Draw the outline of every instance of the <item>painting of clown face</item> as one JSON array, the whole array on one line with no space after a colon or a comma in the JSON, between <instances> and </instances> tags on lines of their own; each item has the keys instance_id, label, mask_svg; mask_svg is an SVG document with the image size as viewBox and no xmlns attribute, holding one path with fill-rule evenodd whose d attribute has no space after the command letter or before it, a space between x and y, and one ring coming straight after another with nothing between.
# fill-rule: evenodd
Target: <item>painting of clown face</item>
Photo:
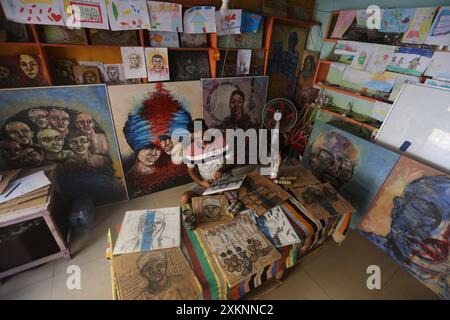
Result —
<instances>
[{"instance_id":1,"label":"painting of clown face","mask_svg":"<svg viewBox=\"0 0 450 320\"><path fill-rule=\"evenodd\" d=\"M186 129L191 120L202 117L202 101L200 81L186 81L149 84L114 86L108 88L112 112L118 137L119 147L128 190L130 198L141 196L183 184L191 181L181 155L182 147L182 142L172 136L176 129Z\"/></svg>"}]
</instances>

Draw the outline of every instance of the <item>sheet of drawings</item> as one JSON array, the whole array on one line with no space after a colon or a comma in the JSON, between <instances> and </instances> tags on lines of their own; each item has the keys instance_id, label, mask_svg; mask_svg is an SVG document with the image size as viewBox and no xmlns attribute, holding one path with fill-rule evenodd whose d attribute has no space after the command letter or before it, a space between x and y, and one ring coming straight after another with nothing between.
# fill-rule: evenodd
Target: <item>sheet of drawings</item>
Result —
<instances>
[{"instance_id":1,"label":"sheet of drawings","mask_svg":"<svg viewBox=\"0 0 450 320\"><path fill-rule=\"evenodd\" d=\"M180 246L180 207L173 207L171 208L166 208L132 211L126 212L113 252L114 255L136 252L151 251L151 250L178 247Z\"/></svg>"},{"instance_id":2,"label":"sheet of drawings","mask_svg":"<svg viewBox=\"0 0 450 320\"><path fill-rule=\"evenodd\" d=\"M277 248L298 243L302 242L283 211L279 205L261 216L257 216L255 213L250 210L249 211L251 215L255 222L264 234L272 243Z\"/></svg>"},{"instance_id":3,"label":"sheet of drawings","mask_svg":"<svg viewBox=\"0 0 450 320\"><path fill-rule=\"evenodd\" d=\"M215 182L207 189L203 192L204 196L222 192L227 191L235 190L240 188L245 179L246 175L241 175L236 177L230 176L223 177L223 178Z\"/></svg>"},{"instance_id":4,"label":"sheet of drawings","mask_svg":"<svg viewBox=\"0 0 450 320\"><path fill-rule=\"evenodd\" d=\"M191 300L202 299L202 290L199 282L179 248L166 249L141 253L135 253L113 257L112 262L113 268L118 290L118 295L121 300Z\"/></svg>"},{"instance_id":5,"label":"sheet of drawings","mask_svg":"<svg viewBox=\"0 0 450 320\"><path fill-rule=\"evenodd\" d=\"M252 275L261 271L267 266L273 263L280 258L280 254L270 242L258 228L248 213L242 212L237 218L230 222L217 224L209 228L199 229L204 238L212 255L219 265L222 273L230 287L237 285Z\"/></svg>"}]
</instances>

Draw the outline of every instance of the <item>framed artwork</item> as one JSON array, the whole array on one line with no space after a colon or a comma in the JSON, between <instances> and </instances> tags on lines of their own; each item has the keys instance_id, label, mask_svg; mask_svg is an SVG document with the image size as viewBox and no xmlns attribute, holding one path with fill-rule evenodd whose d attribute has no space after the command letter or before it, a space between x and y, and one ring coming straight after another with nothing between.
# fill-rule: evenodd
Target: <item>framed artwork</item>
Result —
<instances>
[{"instance_id":1,"label":"framed artwork","mask_svg":"<svg viewBox=\"0 0 450 320\"><path fill-rule=\"evenodd\" d=\"M450 176L402 155L386 180L369 208L367 213L360 222L358 226L359 231L399 263L410 273L440 297L446 300L450 299L449 278L448 270L449 257L448 253L449 241L448 233L450 229L449 217L450 197Z\"/></svg>"},{"instance_id":2,"label":"framed artwork","mask_svg":"<svg viewBox=\"0 0 450 320\"><path fill-rule=\"evenodd\" d=\"M232 129L240 128L245 130L251 128L260 128L262 121L262 110L266 102L267 89L268 83L268 77L264 76L258 77L226 78L202 79L203 97L203 116L209 128Z\"/></svg>"},{"instance_id":3,"label":"framed artwork","mask_svg":"<svg viewBox=\"0 0 450 320\"><path fill-rule=\"evenodd\" d=\"M354 228L364 214L399 158L398 154L320 121L316 121L308 142L303 159L303 165L308 169L322 182L331 184L357 211L352 214L351 225Z\"/></svg>"},{"instance_id":4,"label":"framed artwork","mask_svg":"<svg viewBox=\"0 0 450 320\"><path fill-rule=\"evenodd\" d=\"M127 82L126 81L123 70L123 65L121 64L106 64L104 65L106 77L105 81L107 85L119 85L124 84Z\"/></svg>"},{"instance_id":5,"label":"framed artwork","mask_svg":"<svg viewBox=\"0 0 450 320\"><path fill-rule=\"evenodd\" d=\"M297 83L300 66L300 60L303 55L303 51L308 35L308 30L303 28L279 24L275 24L272 33L271 47L269 52L268 73L271 77L268 94L269 100L276 97L292 100L294 96Z\"/></svg>"},{"instance_id":6,"label":"framed artwork","mask_svg":"<svg viewBox=\"0 0 450 320\"><path fill-rule=\"evenodd\" d=\"M129 0L125 1L121 0L110 0L106 2L107 6L109 22L110 24L111 30L115 31L122 30L127 30L150 29L150 23L146 0Z\"/></svg>"},{"instance_id":7,"label":"framed artwork","mask_svg":"<svg viewBox=\"0 0 450 320\"><path fill-rule=\"evenodd\" d=\"M147 77L147 71L146 67L145 60L144 48L140 47L121 47L121 53L125 76L128 79L132 79L143 78Z\"/></svg>"},{"instance_id":8,"label":"framed artwork","mask_svg":"<svg viewBox=\"0 0 450 320\"><path fill-rule=\"evenodd\" d=\"M190 52L186 51L169 51L169 60L171 61L170 76L171 80L176 81L199 80L203 78L208 78L211 76L210 69L210 65L209 61L208 52L198 51L194 51Z\"/></svg>"},{"instance_id":9,"label":"framed artwork","mask_svg":"<svg viewBox=\"0 0 450 320\"><path fill-rule=\"evenodd\" d=\"M1 114L2 141L9 142L9 147L2 149L1 162L3 169L14 168L37 167L53 163L60 164L62 169L58 178L62 191L69 200L74 200L86 194L90 196L96 205L114 202L128 199L120 159L119 152L109 106L105 85L50 87L20 89L20 95L16 89L8 89L0 90Z\"/></svg>"},{"instance_id":10,"label":"framed artwork","mask_svg":"<svg viewBox=\"0 0 450 320\"><path fill-rule=\"evenodd\" d=\"M108 89L112 112L118 139L123 168L126 175L126 180L130 198L133 198L176 186L191 181L186 166L183 162L182 146L178 139L171 139L173 131L178 128L185 130L191 120L202 116L201 86L199 81L189 81L184 82L169 82L165 83L110 86Z\"/></svg>"}]
</instances>

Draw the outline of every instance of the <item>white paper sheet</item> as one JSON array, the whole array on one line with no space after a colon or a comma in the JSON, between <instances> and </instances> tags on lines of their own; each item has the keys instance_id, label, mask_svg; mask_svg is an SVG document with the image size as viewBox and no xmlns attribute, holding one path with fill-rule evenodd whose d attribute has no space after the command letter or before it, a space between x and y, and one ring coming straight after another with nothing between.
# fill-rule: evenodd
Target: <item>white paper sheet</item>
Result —
<instances>
[{"instance_id":1,"label":"white paper sheet","mask_svg":"<svg viewBox=\"0 0 450 320\"><path fill-rule=\"evenodd\" d=\"M124 67L124 72L126 79L130 79L145 78L147 77L147 71L145 61L144 48L140 47L121 47L122 62Z\"/></svg>"},{"instance_id":2,"label":"white paper sheet","mask_svg":"<svg viewBox=\"0 0 450 320\"><path fill-rule=\"evenodd\" d=\"M156 31L183 32L182 13L182 4L156 1L147 1L150 17L150 21L151 29L149 30Z\"/></svg>"},{"instance_id":3,"label":"white paper sheet","mask_svg":"<svg viewBox=\"0 0 450 320\"><path fill-rule=\"evenodd\" d=\"M242 9L231 9L233 10L216 11L216 23L217 35L241 34L242 13Z\"/></svg>"},{"instance_id":4,"label":"white paper sheet","mask_svg":"<svg viewBox=\"0 0 450 320\"><path fill-rule=\"evenodd\" d=\"M250 66L251 60L252 50L248 49L240 49L239 51L238 49L237 60L237 65L236 74L239 75L245 75L249 74L250 70Z\"/></svg>"},{"instance_id":5,"label":"white paper sheet","mask_svg":"<svg viewBox=\"0 0 450 320\"><path fill-rule=\"evenodd\" d=\"M108 0L107 3L108 17L111 29L111 30L115 31L120 30L127 30L150 29L150 22L147 4L146 0Z\"/></svg>"},{"instance_id":6,"label":"white paper sheet","mask_svg":"<svg viewBox=\"0 0 450 320\"><path fill-rule=\"evenodd\" d=\"M25 195L38 189L42 188L51 184L51 183L43 171L42 170L35 173L18 179L10 183L10 184L4 191L0 196L0 204L5 202L10 201L18 197Z\"/></svg>"},{"instance_id":7,"label":"white paper sheet","mask_svg":"<svg viewBox=\"0 0 450 320\"><path fill-rule=\"evenodd\" d=\"M169 208L165 208L131 211L127 211L123 220L119 234L113 250L113 255L137 252L141 252L162 249L171 248L180 246L180 207L173 207Z\"/></svg>"},{"instance_id":8,"label":"white paper sheet","mask_svg":"<svg viewBox=\"0 0 450 320\"><path fill-rule=\"evenodd\" d=\"M105 0L67 0L58 2L60 6L65 22L66 26L70 27L79 28L108 29L109 27L106 4Z\"/></svg>"},{"instance_id":9,"label":"white paper sheet","mask_svg":"<svg viewBox=\"0 0 450 320\"><path fill-rule=\"evenodd\" d=\"M198 6L187 9L184 14L183 25L184 23L184 33L212 33L216 32L215 7L211 6Z\"/></svg>"},{"instance_id":10,"label":"white paper sheet","mask_svg":"<svg viewBox=\"0 0 450 320\"><path fill-rule=\"evenodd\" d=\"M64 20L57 0L35 1L4 0L1 0L2 7L7 19L18 23L52 25L64 25Z\"/></svg>"}]
</instances>

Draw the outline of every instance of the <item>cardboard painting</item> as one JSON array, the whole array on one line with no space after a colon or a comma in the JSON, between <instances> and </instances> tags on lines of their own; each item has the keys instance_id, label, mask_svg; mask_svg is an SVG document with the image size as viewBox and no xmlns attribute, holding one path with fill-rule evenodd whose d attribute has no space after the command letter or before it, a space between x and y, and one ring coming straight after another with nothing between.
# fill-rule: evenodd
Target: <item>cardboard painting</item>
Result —
<instances>
[{"instance_id":1,"label":"cardboard painting","mask_svg":"<svg viewBox=\"0 0 450 320\"><path fill-rule=\"evenodd\" d=\"M75 79L77 84L97 84L101 83L100 74L97 66L83 66L79 65L81 66L72 66Z\"/></svg>"},{"instance_id":2,"label":"cardboard painting","mask_svg":"<svg viewBox=\"0 0 450 320\"><path fill-rule=\"evenodd\" d=\"M302 242L297 234L280 206L277 206L261 216L257 216L254 212L249 212L257 225L264 234L271 242L276 248L280 248L286 246Z\"/></svg>"},{"instance_id":3,"label":"cardboard painting","mask_svg":"<svg viewBox=\"0 0 450 320\"><path fill-rule=\"evenodd\" d=\"M242 20L241 25L241 33L257 33L263 20L261 15L254 13L243 11L241 16Z\"/></svg>"},{"instance_id":4,"label":"cardboard painting","mask_svg":"<svg viewBox=\"0 0 450 320\"><path fill-rule=\"evenodd\" d=\"M220 271L226 280L229 287L233 287L243 282L251 276L260 272L266 267L272 264L280 258L280 254L258 228L249 215L242 211L233 221L218 224L209 228L203 228L199 230L205 240L208 249L220 267Z\"/></svg>"},{"instance_id":5,"label":"cardboard painting","mask_svg":"<svg viewBox=\"0 0 450 320\"><path fill-rule=\"evenodd\" d=\"M169 65L168 52L167 48L145 48L145 56L147 68L148 82L154 82L165 81L170 80Z\"/></svg>"},{"instance_id":6,"label":"cardboard painting","mask_svg":"<svg viewBox=\"0 0 450 320\"><path fill-rule=\"evenodd\" d=\"M170 78L175 81L186 81L199 80L203 78L208 78L211 76L210 71L210 66L208 54L207 52L195 51L191 52L183 51L169 51L169 59L172 63L170 70Z\"/></svg>"},{"instance_id":7,"label":"cardboard painting","mask_svg":"<svg viewBox=\"0 0 450 320\"><path fill-rule=\"evenodd\" d=\"M209 226L214 223L219 222L232 221L232 216L227 212L228 202L227 198L223 195L216 195L212 196L194 197L192 199L192 208L195 219L196 224L199 228L203 228Z\"/></svg>"},{"instance_id":8,"label":"cardboard painting","mask_svg":"<svg viewBox=\"0 0 450 320\"><path fill-rule=\"evenodd\" d=\"M434 51L431 61L426 70L424 75L433 77L435 79L446 80L450 80L450 52L446 51Z\"/></svg>"},{"instance_id":9,"label":"cardboard painting","mask_svg":"<svg viewBox=\"0 0 450 320\"><path fill-rule=\"evenodd\" d=\"M248 75L250 72L250 67L251 61L252 51L248 49L239 49L237 55L237 67L236 74L239 75Z\"/></svg>"},{"instance_id":10,"label":"cardboard painting","mask_svg":"<svg viewBox=\"0 0 450 320\"><path fill-rule=\"evenodd\" d=\"M182 32L183 32L182 15L182 5L176 3L153 1L147 1L149 14L150 14L150 23L151 27L150 30L155 31Z\"/></svg>"},{"instance_id":11,"label":"cardboard painting","mask_svg":"<svg viewBox=\"0 0 450 320\"><path fill-rule=\"evenodd\" d=\"M433 50L429 49L415 48L398 47L395 51L391 61L387 67L387 70L416 76L421 76L426 69L430 62L433 55Z\"/></svg>"},{"instance_id":12,"label":"cardboard painting","mask_svg":"<svg viewBox=\"0 0 450 320\"><path fill-rule=\"evenodd\" d=\"M62 26L44 26L43 28L45 39L47 43L58 44L65 44L63 43L72 44L87 44L86 34L84 29L70 29L66 27Z\"/></svg>"},{"instance_id":13,"label":"cardboard painting","mask_svg":"<svg viewBox=\"0 0 450 320\"><path fill-rule=\"evenodd\" d=\"M45 81L43 69L40 58L38 55L24 53L13 56L0 56L0 87L6 88L13 87L29 87L44 86L48 85L47 80Z\"/></svg>"},{"instance_id":14,"label":"cardboard painting","mask_svg":"<svg viewBox=\"0 0 450 320\"><path fill-rule=\"evenodd\" d=\"M96 29L90 29L89 31L92 44L99 45L104 45L102 44L111 45L135 46L138 45L138 39L135 31L116 31Z\"/></svg>"},{"instance_id":15,"label":"cardboard painting","mask_svg":"<svg viewBox=\"0 0 450 320\"><path fill-rule=\"evenodd\" d=\"M275 98L285 98L289 100L293 99L295 94L300 66L300 62L308 35L308 29L292 26L279 24L275 24L273 28L271 46L269 53L268 68L268 73L271 77L268 96L269 100Z\"/></svg>"},{"instance_id":16,"label":"cardboard painting","mask_svg":"<svg viewBox=\"0 0 450 320\"><path fill-rule=\"evenodd\" d=\"M259 216L263 215L264 213L285 201L292 196L284 190L284 189L274 183L266 177L261 175L256 170L248 174L242 186L237 193L239 199L247 208L252 210Z\"/></svg>"},{"instance_id":17,"label":"cardboard painting","mask_svg":"<svg viewBox=\"0 0 450 320\"><path fill-rule=\"evenodd\" d=\"M369 239L391 256L409 272L443 299L450 299L448 267L449 263L449 257L447 249L449 245L448 232L450 228L449 218L450 196L450 176L402 155L371 205L367 213L358 226L359 230Z\"/></svg>"},{"instance_id":18,"label":"cardboard painting","mask_svg":"<svg viewBox=\"0 0 450 320\"><path fill-rule=\"evenodd\" d=\"M178 34L177 32L154 31L153 31L150 31L149 34L150 39L150 43L152 47L161 47L172 48L176 48L180 47L179 43Z\"/></svg>"},{"instance_id":19,"label":"cardboard painting","mask_svg":"<svg viewBox=\"0 0 450 320\"><path fill-rule=\"evenodd\" d=\"M5 14L8 19L17 23L52 25L58 25L63 26L64 22L61 10L58 4L61 1L53 0L38 0L34 1L30 0L25 1L9 0L0 0Z\"/></svg>"},{"instance_id":20,"label":"cardboard painting","mask_svg":"<svg viewBox=\"0 0 450 320\"><path fill-rule=\"evenodd\" d=\"M67 59L55 59L50 66L54 83L58 85L71 85L76 84L76 80L73 71L73 67L78 65L77 60Z\"/></svg>"},{"instance_id":21,"label":"cardboard painting","mask_svg":"<svg viewBox=\"0 0 450 320\"><path fill-rule=\"evenodd\" d=\"M66 27L83 28L104 29L109 30L106 4L105 0L67 0L58 2L60 6Z\"/></svg>"},{"instance_id":22,"label":"cardboard painting","mask_svg":"<svg viewBox=\"0 0 450 320\"><path fill-rule=\"evenodd\" d=\"M303 159L304 166L312 172L316 178L325 183L329 183L357 210L352 216L351 227L355 227L368 208L400 156L393 152L320 121L316 121L308 142Z\"/></svg>"},{"instance_id":23,"label":"cardboard painting","mask_svg":"<svg viewBox=\"0 0 450 320\"><path fill-rule=\"evenodd\" d=\"M144 78L147 77L147 70L145 60L144 48L140 47L121 47L121 53L125 76L128 79Z\"/></svg>"},{"instance_id":24,"label":"cardboard painting","mask_svg":"<svg viewBox=\"0 0 450 320\"><path fill-rule=\"evenodd\" d=\"M20 89L20 94L14 89L0 90L1 112L1 120L0 126L3 130L2 141L16 141L21 147L17 149L14 145L3 150L1 157L1 167L6 169L11 168L39 167L49 164L60 164L62 169L59 175L58 181L66 198L72 201L86 194L90 196L96 205L104 204L128 199L120 160L115 131L112 121L105 85L86 86L46 87L31 89ZM23 135L17 133L22 131Z\"/></svg>"},{"instance_id":25,"label":"cardboard painting","mask_svg":"<svg viewBox=\"0 0 450 320\"><path fill-rule=\"evenodd\" d=\"M187 47L191 48L192 47L196 48L199 47L207 47L207 39L206 34L198 34L180 33L182 44L183 47Z\"/></svg>"},{"instance_id":26,"label":"cardboard painting","mask_svg":"<svg viewBox=\"0 0 450 320\"><path fill-rule=\"evenodd\" d=\"M262 110L266 102L268 79L265 75L258 77L228 78L202 79L203 97L203 117L210 128L233 129L240 128L245 130L251 128L260 128L262 121L261 116Z\"/></svg>"},{"instance_id":27,"label":"cardboard painting","mask_svg":"<svg viewBox=\"0 0 450 320\"><path fill-rule=\"evenodd\" d=\"M197 6L188 9L185 11L183 20L184 28L184 33L212 33L216 32L215 7L211 6Z\"/></svg>"},{"instance_id":28,"label":"cardboard painting","mask_svg":"<svg viewBox=\"0 0 450 320\"><path fill-rule=\"evenodd\" d=\"M242 11L241 9L231 9L223 11L221 10L216 11L216 15L215 19L216 23L216 29L217 35L222 36L222 35L239 34L241 33Z\"/></svg>"},{"instance_id":29,"label":"cardboard painting","mask_svg":"<svg viewBox=\"0 0 450 320\"><path fill-rule=\"evenodd\" d=\"M372 45L373 52L367 65L365 69L369 72L374 73L384 73L388 65L391 61L395 50L394 46L381 45L375 44L377 45Z\"/></svg>"},{"instance_id":30,"label":"cardboard painting","mask_svg":"<svg viewBox=\"0 0 450 320\"><path fill-rule=\"evenodd\" d=\"M450 45L450 7L441 7L434 20L431 28L425 40L425 44L432 45L436 45L440 46L441 45L446 46Z\"/></svg>"},{"instance_id":31,"label":"cardboard painting","mask_svg":"<svg viewBox=\"0 0 450 320\"><path fill-rule=\"evenodd\" d=\"M147 6L146 0L108 0L107 3L108 16L111 30L116 31L123 30L127 30L150 29L150 21Z\"/></svg>"},{"instance_id":32,"label":"cardboard painting","mask_svg":"<svg viewBox=\"0 0 450 320\"><path fill-rule=\"evenodd\" d=\"M414 17L416 8L397 8L393 9L382 9L382 18L380 31L388 33L405 33Z\"/></svg>"},{"instance_id":33,"label":"cardboard painting","mask_svg":"<svg viewBox=\"0 0 450 320\"><path fill-rule=\"evenodd\" d=\"M185 82L169 82L165 83L112 86L108 88L109 97L117 135L122 163L130 198L133 198L183 184L191 181L186 166L178 154L182 146L177 139L170 139L174 129L186 129L191 119L202 117L200 81L187 81Z\"/></svg>"},{"instance_id":34,"label":"cardboard painting","mask_svg":"<svg viewBox=\"0 0 450 320\"><path fill-rule=\"evenodd\" d=\"M161 250L116 256L112 260L113 273L117 287L119 299L124 300L196 300L202 298L202 289L198 280L192 270L188 262L179 248L173 248Z\"/></svg>"},{"instance_id":35,"label":"cardboard painting","mask_svg":"<svg viewBox=\"0 0 450 320\"><path fill-rule=\"evenodd\" d=\"M356 17L356 10L340 10L338 18L333 30L331 37L334 38L341 38L345 32L350 26L352 24Z\"/></svg>"},{"instance_id":36,"label":"cardboard painting","mask_svg":"<svg viewBox=\"0 0 450 320\"><path fill-rule=\"evenodd\" d=\"M426 7L424 8L417 8L414 16L409 26L402 39L402 43L417 44L421 44L424 42L427 35L431 27L433 20L434 15L438 7Z\"/></svg>"},{"instance_id":37,"label":"cardboard painting","mask_svg":"<svg viewBox=\"0 0 450 320\"><path fill-rule=\"evenodd\" d=\"M113 255L140 252L178 247L180 246L180 207L174 207L170 208L163 208L131 211L127 211L121 224L121 228L114 246Z\"/></svg>"},{"instance_id":38,"label":"cardboard painting","mask_svg":"<svg viewBox=\"0 0 450 320\"><path fill-rule=\"evenodd\" d=\"M126 82L123 70L123 65L121 64L106 64L104 65L105 69L106 77L105 81L107 85L118 85L125 84Z\"/></svg>"},{"instance_id":39,"label":"cardboard painting","mask_svg":"<svg viewBox=\"0 0 450 320\"><path fill-rule=\"evenodd\" d=\"M257 32L253 33L246 33L236 34L230 35L218 36L218 44L219 48L254 49L259 49L263 47L263 30L264 28L262 23Z\"/></svg>"}]
</instances>

